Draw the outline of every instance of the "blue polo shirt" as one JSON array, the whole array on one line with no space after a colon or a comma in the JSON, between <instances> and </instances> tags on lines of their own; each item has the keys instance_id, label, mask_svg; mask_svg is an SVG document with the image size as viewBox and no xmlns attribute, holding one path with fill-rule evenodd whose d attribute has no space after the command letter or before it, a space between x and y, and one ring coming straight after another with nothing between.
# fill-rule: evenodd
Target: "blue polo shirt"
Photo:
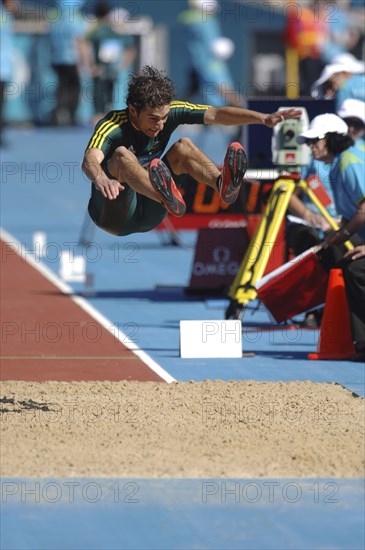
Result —
<instances>
[{"instance_id":1,"label":"blue polo shirt","mask_svg":"<svg viewBox=\"0 0 365 550\"><path fill-rule=\"evenodd\" d=\"M211 51L211 44L217 38L222 36L219 19L211 14L205 17L200 9L190 9L179 14L179 20L184 26L186 34L186 46L190 54L190 58L191 64L195 71L201 87L202 101L216 107L222 106L228 104L217 90L222 87L223 94L226 89L233 90L235 86L227 62L221 59L216 58Z\"/></svg>"},{"instance_id":2,"label":"blue polo shirt","mask_svg":"<svg viewBox=\"0 0 365 550\"><path fill-rule=\"evenodd\" d=\"M0 80L3 82L10 82L12 78L13 68L13 60L12 56L13 44L13 18L12 14L6 11L1 2L0 7Z\"/></svg>"},{"instance_id":3,"label":"blue polo shirt","mask_svg":"<svg viewBox=\"0 0 365 550\"><path fill-rule=\"evenodd\" d=\"M335 157L334 161L331 166L330 175L330 182L333 193L336 209L345 219L350 220L355 215L358 204L365 199L365 153L356 144ZM358 231L359 235L365 240L365 227Z\"/></svg>"},{"instance_id":4,"label":"blue polo shirt","mask_svg":"<svg viewBox=\"0 0 365 550\"><path fill-rule=\"evenodd\" d=\"M349 98L354 99L360 100L365 102L365 74L353 74L350 78L345 81L339 88L336 94L335 99L336 111L344 101Z\"/></svg>"},{"instance_id":5,"label":"blue polo shirt","mask_svg":"<svg viewBox=\"0 0 365 550\"><path fill-rule=\"evenodd\" d=\"M79 55L76 41L84 36L87 26L86 21L78 9L80 3L73 0L59 0L57 7L50 14L50 31L51 53L52 64L57 65L77 65L79 59Z\"/></svg>"},{"instance_id":6,"label":"blue polo shirt","mask_svg":"<svg viewBox=\"0 0 365 550\"><path fill-rule=\"evenodd\" d=\"M335 219L338 215L336 211L334 201L333 194L330 182L330 166L324 162L316 160L311 156L310 162L302 168L301 173L301 178L307 181L311 178L316 176L320 181L328 194L332 201L326 208L329 214ZM316 207L304 192L302 199L303 203L305 203L306 207L315 212L318 213L318 209Z\"/></svg>"}]
</instances>

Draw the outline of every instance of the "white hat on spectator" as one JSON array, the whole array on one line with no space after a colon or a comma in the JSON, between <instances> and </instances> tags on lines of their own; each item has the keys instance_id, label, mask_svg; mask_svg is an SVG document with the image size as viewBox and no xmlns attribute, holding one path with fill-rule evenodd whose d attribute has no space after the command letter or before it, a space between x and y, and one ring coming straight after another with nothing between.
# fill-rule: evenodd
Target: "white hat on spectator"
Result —
<instances>
[{"instance_id":1,"label":"white hat on spectator","mask_svg":"<svg viewBox=\"0 0 365 550\"><path fill-rule=\"evenodd\" d=\"M321 73L320 77L315 81L314 86L319 86L326 82L327 81L333 76L341 72L354 72L346 65L341 63L337 63L335 64L330 64L325 66Z\"/></svg>"},{"instance_id":2,"label":"white hat on spectator","mask_svg":"<svg viewBox=\"0 0 365 550\"><path fill-rule=\"evenodd\" d=\"M365 73L365 65L364 61L359 60L353 55L349 53L343 53L338 55L332 60L332 64L340 64L346 66L350 72L357 73Z\"/></svg>"},{"instance_id":3,"label":"white hat on spectator","mask_svg":"<svg viewBox=\"0 0 365 550\"><path fill-rule=\"evenodd\" d=\"M342 118L342 119L347 118L356 118L362 121L363 124L365 124L365 102L355 99L346 99L339 108L337 112L338 116Z\"/></svg>"},{"instance_id":4,"label":"white hat on spectator","mask_svg":"<svg viewBox=\"0 0 365 550\"><path fill-rule=\"evenodd\" d=\"M361 73L361 72L355 63L334 63L325 66L320 76L314 83L311 88L311 94L313 98L318 99L320 96L320 89L322 85L326 82L333 76L339 73L344 72L355 74Z\"/></svg>"},{"instance_id":5,"label":"white hat on spectator","mask_svg":"<svg viewBox=\"0 0 365 550\"><path fill-rule=\"evenodd\" d=\"M301 144L305 143L306 139L324 138L327 133L337 133L344 136L348 134L348 127L346 123L338 116L334 114L330 113L325 113L327 114L318 115L311 121L308 129L297 136L297 143Z\"/></svg>"}]
</instances>

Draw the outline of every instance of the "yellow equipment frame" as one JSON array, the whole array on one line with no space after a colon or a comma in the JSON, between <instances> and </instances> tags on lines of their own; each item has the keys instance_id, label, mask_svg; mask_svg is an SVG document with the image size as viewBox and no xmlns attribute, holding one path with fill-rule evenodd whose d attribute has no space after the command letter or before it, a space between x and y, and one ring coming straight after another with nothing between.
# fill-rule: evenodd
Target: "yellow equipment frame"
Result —
<instances>
[{"instance_id":1,"label":"yellow equipment frame","mask_svg":"<svg viewBox=\"0 0 365 550\"><path fill-rule=\"evenodd\" d=\"M256 284L262 277L266 268L272 248L275 244L278 233L287 211L290 199L297 185L306 192L309 198L329 224L332 229L338 230L339 226L329 214L324 206L306 182L293 176L281 177L277 179L270 194L269 199L263 213L240 267L228 292L230 303L226 311L226 318L242 319L245 305L257 298ZM345 245L348 250L354 248L350 241L346 241Z\"/></svg>"}]
</instances>

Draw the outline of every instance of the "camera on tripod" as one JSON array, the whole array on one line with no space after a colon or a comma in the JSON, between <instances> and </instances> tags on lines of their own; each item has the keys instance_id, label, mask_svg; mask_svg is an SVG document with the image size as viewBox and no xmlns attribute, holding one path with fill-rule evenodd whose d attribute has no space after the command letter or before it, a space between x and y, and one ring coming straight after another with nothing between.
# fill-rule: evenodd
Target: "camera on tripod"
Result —
<instances>
[{"instance_id":1,"label":"camera on tripod","mask_svg":"<svg viewBox=\"0 0 365 550\"><path fill-rule=\"evenodd\" d=\"M308 115L306 109L302 107L298 107L302 113L300 119L287 119L276 125L273 130L272 141L272 159L274 164L278 165L280 170L285 170L289 172L295 172L299 171L299 167L309 163L310 153L310 149L304 144L298 144L296 140L297 136L308 128L309 122ZM280 107L279 111L287 109L289 107Z\"/></svg>"}]
</instances>

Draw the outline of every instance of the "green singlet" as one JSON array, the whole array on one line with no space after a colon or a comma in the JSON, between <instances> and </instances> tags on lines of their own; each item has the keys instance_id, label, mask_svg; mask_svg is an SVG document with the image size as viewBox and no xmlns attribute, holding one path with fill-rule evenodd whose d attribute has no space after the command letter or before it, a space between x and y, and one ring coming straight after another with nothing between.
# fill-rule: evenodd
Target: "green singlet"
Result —
<instances>
[{"instance_id":1,"label":"green singlet","mask_svg":"<svg viewBox=\"0 0 365 550\"><path fill-rule=\"evenodd\" d=\"M193 104L180 101L173 101L170 105L170 109L167 120L162 130L155 138L151 138L135 128L130 122L128 109L110 112L98 123L86 149L96 148L101 150L105 156L101 164L103 171L113 180L107 169L107 164L118 147L123 146L130 150L136 157L141 165L147 169L153 158L161 158L169 167L167 159L163 155L172 134L179 125L186 124L204 124L204 113L211 106ZM89 213L94 223L106 231L119 236L125 236L133 233L149 231L158 225L166 217L167 211L163 205L136 192L128 186L128 182L122 182L125 188L115 200L111 201L103 197L102 193L92 183L92 192L88 207Z\"/></svg>"}]
</instances>

